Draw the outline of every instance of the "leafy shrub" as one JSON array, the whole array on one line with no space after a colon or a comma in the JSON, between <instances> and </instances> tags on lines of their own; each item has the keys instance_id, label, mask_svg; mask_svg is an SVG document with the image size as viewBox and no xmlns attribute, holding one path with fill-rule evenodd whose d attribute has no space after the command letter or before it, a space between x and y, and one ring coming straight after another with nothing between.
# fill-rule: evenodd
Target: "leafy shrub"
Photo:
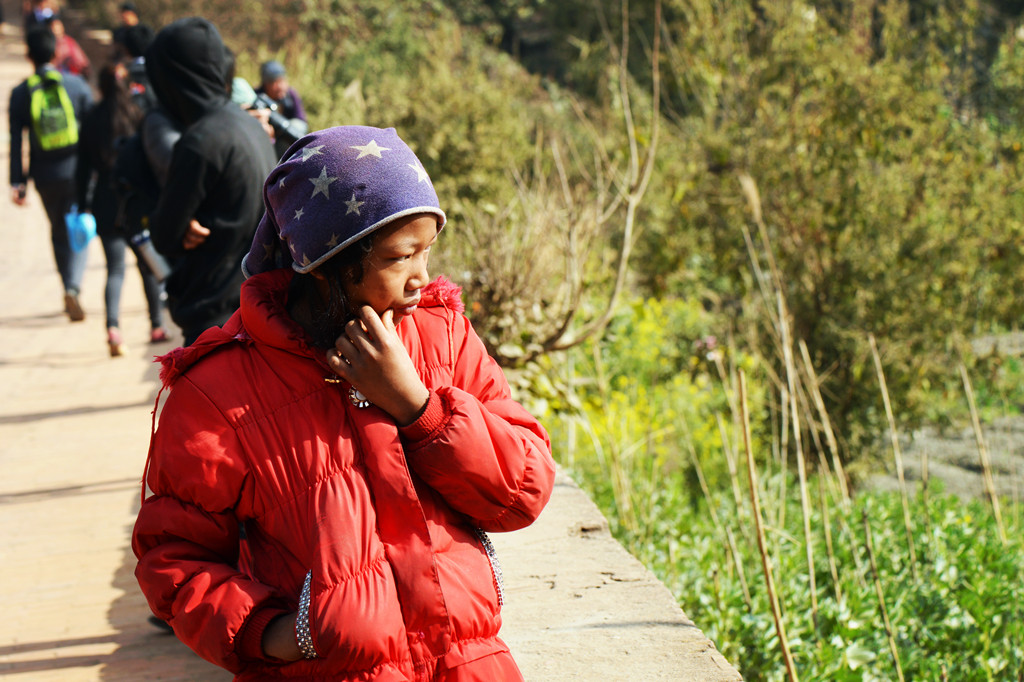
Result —
<instances>
[{"instance_id":1,"label":"leafy shrub","mask_svg":"<svg viewBox=\"0 0 1024 682\"><path fill-rule=\"evenodd\" d=\"M865 45L856 25L837 30L798 3L766 7L760 18L742 4L706 0L686 3L688 23L673 25L678 94L681 134L697 141L707 163L677 180L679 215L704 241L703 263L713 276L703 278L723 314L734 320L739 338L782 363L771 321L777 305L773 295L762 299L766 282L755 273L778 273L768 289L782 292L792 318L792 337L806 341L837 431L855 444L875 437L884 427L867 333L878 338L890 392L908 424L923 417L929 393L944 386L949 368L966 349L965 338L996 325L1009 326L1022 315L1019 298L1000 293L1020 282L1022 267L1021 236L1024 195L1007 191L1021 176L1017 156L1005 154L1006 140L1019 139L1020 129L993 129L982 120L957 114L945 95L950 55L899 39L900 14L887 15L886 51L880 59ZM764 239L755 223L751 198L737 179L747 172L759 190ZM652 234L647 246L654 254L644 263L658 263L659 242Z\"/></svg>"},{"instance_id":2,"label":"leafy shrub","mask_svg":"<svg viewBox=\"0 0 1024 682\"><path fill-rule=\"evenodd\" d=\"M894 493L861 493L849 513L833 503L829 511L840 581L836 586L829 571L820 509L814 513L815 571L818 607L817 620L812 617L796 481L789 481L784 527L773 526L779 510L773 503L765 509L772 537L775 581L783 603L785 627L800 679L836 680L895 679L894 668L870 574L860 515L868 514L886 606L906 679L940 679L973 680L1016 679L1024 670L1024 626L1021 619L1024 594L1024 534L1016 527L1008 546L1000 543L989 508L977 501L967 502L933 488L927 508L919 497L912 506L918 561L916 579L908 561L900 498ZM670 481L658 490L657 511L639 533L616 523L617 536L665 581L689 615L748 680L785 680L785 672L756 546L750 535L748 511L734 508L731 496L716 494L709 502L719 510L713 519L705 505L695 512ZM606 483L592 484L604 509L619 512ZM731 557L724 525L738 538L739 560ZM753 600L748 608L736 563L747 567L744 579ZM777 477L765 481L766 490L778 489Z\"/></svg>"},{"instance_id":3,"label":"leafy shrub","mask_svg":"<svg viewBox=\"0 0 1024 682\"><path fill-rule=\"evenodd\" d=\"M731 442L735 395L729 390L732 365L749 375L750 413L765 412L764 366L721 343L709 348L716 321L697 304L676 300L635 300L614 319L604 339L571 352L565 384L572 386L572 400L549 403L561 413L547 418L556 454L607 513L614 535L669 586L687 613L750 681L786 679L779 638L773 621L750 510L748 484L740 448ZM752 445L759 474L759 490L775 581L782 604L785 629L801 680L889 680L897 678L876 594L871 564L873 558L905 679L1012 680L1024 672L1024 535L1017 506L1002 516L1012 520L1003 545L991 510L983 502L946 495L937 484L907 501L917 562L911 562L901 496L895 493L859 491L849 506L842 504L834 478L826 473L809 479L812 565L807 564L799 481L779 453L779 433L765 421L757 421ZM870 528L874 557L868 556L864 520ZM728 466L728 449L733 450L733 467Z\"/></svg>"},{"instance_id":4,"label":"leafy shrub","mask_svg":"<svg viewBox=\"0 0 1024 682\"><path fill-rule=\"evenodd\" d=\"M662 509L673 507L680 499L696 505L702 495L696 465L712 488L729 486L728 456L734 456L736 442L727 456L722 444L721 431L734 432L728 416L723 424L716 416L728 411L733 391L723 390L719 369L733 364L751 369L752 359L727 357L729 350L713 338L710 318L697 303L678 300L635 300L615 317L602 341L589 342L569 353L570 361L561 363L564 372L555 381L569 387L570 397L548 421L556 455L567 466L580 472L612 504L611 522L633 533L657 532L652 523ZM764 398L757 387L752 388L750 402L759 406Z\"/></svg>"}]
</instances>

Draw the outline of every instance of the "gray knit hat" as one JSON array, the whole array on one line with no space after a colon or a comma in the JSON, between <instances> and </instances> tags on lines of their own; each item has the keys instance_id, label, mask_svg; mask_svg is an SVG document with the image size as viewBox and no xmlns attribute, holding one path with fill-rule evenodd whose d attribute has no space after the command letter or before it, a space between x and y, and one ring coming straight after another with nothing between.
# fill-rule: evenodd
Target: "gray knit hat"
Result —
<instances>
[{"instance_id":1,"label":"gray knit hat","mask_svg":"<svg viewBox=\"0 0 1024 682\"><path fill-rule=\"evenodd\" d=\"M242 270L247 277L277 268L290 267L301 273L308 273L360 238L400 218L420 213L437 215L439 229L445 225L446 218L429 177L416 156L394 130L360 126L340 126L312 133L295 142L284 155L284 159L269 175L264 186L265 213L256 231L251 249L242 262Z\"/></svg>"},{"instance_id":2,"label":"gray knit hat","mask_svg":"<svg viewBox=\"0 0 1024 682\"><path fill-rule=\"evenodd\" d=\"M261 82L265 84L286 76L286 69L280 62L272 60L264 63L260 66L260 72Z\"/></svg>"}]
</instances>

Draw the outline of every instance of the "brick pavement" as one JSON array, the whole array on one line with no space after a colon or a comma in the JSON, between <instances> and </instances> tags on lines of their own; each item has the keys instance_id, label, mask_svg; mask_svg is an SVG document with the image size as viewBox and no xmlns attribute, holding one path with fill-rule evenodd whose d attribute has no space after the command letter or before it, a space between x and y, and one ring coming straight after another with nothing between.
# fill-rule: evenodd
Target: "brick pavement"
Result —
<instances>
[{"instance_id":1,"label":"brick pavement","mask_svg":"<svg viewBox=\"0 0 1024 682\"><path fill-rule=\"evenodd\" d=\"M71 325L62 313L62 290L52 260L44 213L32 189L30 207L20 208L0 197L0 387L0 600L5 617L0 619L0 678L23 682L49 680L228 680L231 676L196 657L172 636L163 634L145 622L149 612L134 582L129 535L139 503L139 484L158 384L152 356L173 346L150 346L141 281L130 265L123 291L122 326L129 349L126 357L108 358L103 315L104 260L98 240L93 240L82 298L88 319ZM570 479L561 474L555 496L539 522L527 530L494 538L506 575L505 636L529 680L736 680L740 677L678 607L667 590L609 537L603 517ZM20 33L6 25L0 39L0 116L6 124L7 91L30 72ZM0 150L6 193L7 139Z\"/></svg>"}]
</instances>

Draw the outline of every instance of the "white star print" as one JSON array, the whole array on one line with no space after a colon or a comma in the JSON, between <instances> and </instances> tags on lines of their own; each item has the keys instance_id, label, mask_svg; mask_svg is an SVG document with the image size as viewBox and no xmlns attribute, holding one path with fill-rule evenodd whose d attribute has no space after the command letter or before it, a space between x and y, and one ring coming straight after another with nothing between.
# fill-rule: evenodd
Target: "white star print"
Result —
<instances>
[{"instance_id":1,"label":"white star print","mask_svg":"<svg viewBox=\"0 0 1024 682\"><path fill-rule=\"evenodd\" d=\"M329 185L338 180L338 177L331 177L327 176L326 166L323 166L320 175L316 178L309 178L309 181L314 185L314 189L310 199L314 198L318 194L322 193L328 201L329 199Z\"/></svg>"},{"instance_id":2,"label":"white star print","mask_svg":"<svg viewBox=\"0 0 1024 682\"><path fill-rule=\"evenodd\" d=\"M304 208L300 208L294 212L294 220L300 220L304 214Z\"/></svg>"},{"instance_id":3,"label":"white star print","mask_svg":"<svg viewBox=\"0 0 1024 682\"><path fill-rule=\"evenodd\" d=\"M382 158L381 151L390 151L390 148L386 148L378 146L374 139L369 142L365 145L354 145L349 148L358 150L360 152L356 159L357 160L370 155L374 156L377 158Z\"/></svg>"},{"instance_id":4,"label":"white star print","mask_svg":"<svg viewBox=\"0 0 1024 682\"><path fill-rule=\"evenodd\" d=\"M409 163L408 166L413 169L416 173L418 178L418 182L428 181L429 177L425 170L421 165Z\"/></svg>"},{"instance_id":5,"label":"white star print","mask_svg":"<svg viewBox=\"0 0 1024 682\"><path fill-rule=\"evenodd\" d=\"M325 145L319 145L317 146L306 147L300 150L302 157L302 161L306 161L310 158L317 155L321 154L321 150Z\"/></svg>"},{"instance_id":6,"label":"white star print","mask_svg":"<svg viewBox=\"0 0 1024 682\"><path fill-rule=\"evenodd\" d=\"M344 202L347 207L346 215L353 213L357 215L361 215L359 209L365 202L356 200L355 194L353 192L352 198L348 201Z\"/></svg>"}]
</instances>

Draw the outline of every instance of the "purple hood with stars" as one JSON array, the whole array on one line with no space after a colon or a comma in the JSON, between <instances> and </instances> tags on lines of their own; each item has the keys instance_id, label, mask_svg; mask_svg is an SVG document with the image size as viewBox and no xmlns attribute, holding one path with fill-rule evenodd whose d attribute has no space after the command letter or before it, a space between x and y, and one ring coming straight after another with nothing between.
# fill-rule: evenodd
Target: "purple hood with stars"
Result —
<instances>
[{"instance_id":1,"label":"purple hood with stars","mask_svg":"<svg viewBox=\"0 0 1024 682\"><path fill-rule=\"evenodd\" d=\"M242 261L242 270L247 277L274 269L290 267L301 273L308 273L362 237L404 216L430 212L438 217L438 230L445 225L446 218L429 177L413 151L400 139L395 130L361 126L340 126L312 133L295 142L267 178L263 192L266 211L256 231L251 249Z\"/></svg>"}]
</instances>

